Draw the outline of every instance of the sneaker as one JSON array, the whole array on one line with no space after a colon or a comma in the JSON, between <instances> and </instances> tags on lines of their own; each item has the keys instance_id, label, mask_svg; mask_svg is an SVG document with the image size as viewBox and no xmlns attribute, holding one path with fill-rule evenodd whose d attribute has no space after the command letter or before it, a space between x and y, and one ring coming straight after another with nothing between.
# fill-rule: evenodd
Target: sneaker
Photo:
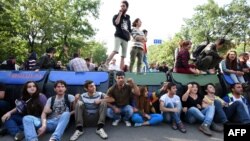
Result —
<instances>
[{"instance_id":1,"label":"sneaker","mask_svg":"<svg viewBox=\"0 0 250 141\"><path fill-rule=\"evenodd\" d=\"M223 132L224 129L223 126L221 126L217 124L216 124L213 122L210 127L211 129L212 130L218 132Z\"/></svg>"},{"instance_id":2,"label":"sneaker","mask_svg":"<svg viewBox=\"0 0 250 141\"><path fill-rule=\"evenodd\" d=\"M107 139L108 137L108 136L104 130L103 128L98 129L100 130L96 130L96 134L97 134L103 139Z\"/></svg>"},{"instance_id":3,"label":"sneaker","mask_svg":"<svg viewBox=\"0 0 250 141\"><path fill-rule=\"evenodd\" d=\"M15 141L22 141L24 138L24 133L25 132L21 131L17 133L16 134L14 138Z\"/></svg>"},{"instance_id":4,"label":"sneaker","mask_svg":"<svg viewBox=\"0 0 250 141\"><path fill-rule=\"evenodd\" d=\"M172 123L172 128L173 130L177 130L178 128L175 122Z\"/></svg>"},{"instance_id":5,"label":"sneaker","mask_svg":"<svg viewBox=\"0 0 250 141\"><path fill-rule=\"evenodd\" d=\"M119 124L120 120L119 118L118 120L114 120L112 123L113 126L117 126Z\"/></svg>"},{"instance_id":6,"label":"sneaker","mask_svg":"<svg viewBox=\"0 0 250 141\"><path fill-rule=\"evenodd\" d=\"M183 123L181 121L177 126L180 132L181 131L182 133L186 133L187 132Z\"/></svg>"},{"instance_id":7,"label":"sneaker","mask_svg":"<svg viewBox=\"0 0 250 141\"><path fill-rule=\"evenodd\" d=\"M70 141L75 141L85 132L82 131L76 130L72 136L70 137Z\"/></svg>"},{"instance_id":8,"label":"sneaker","mask_svg":"<svg viewBox=\"0 0 250 141\"><path fill-rule=\"evenodd\" d=\"M212 133L208 125L206 124L202 124L199 128L199 130L205 134L205 135L212 136Z\"/></svg>"},{"instance_id":9,"label":"sneaker","mask_svg":"<svg viewBox=\"0 0 250 141\"><path fill-rule=\"evenodd\" d=\"M1 127L3 128L0 128L0 135L3 136L7 134L7 129L5 127Z\"/></svg>"},{"instance_id":10,"label":"sneaker","mask_svg":"<svg viewBox=\"0 0 250 141\"><path fill-rule=\"evenodd\" d=\"M134 127L138 127L142 126L142 123L136 123L135 122Z\"/></svg>"},{"instance_id":11,"label":"sneaker","mask_svg":"<svg viewBox=\"0 0 250 141\"><path fill-rule=\"evenodd\" d=\"M124 121L127 127L131 127L131 123L128 121Z\"/></svg>"}]
</instances>

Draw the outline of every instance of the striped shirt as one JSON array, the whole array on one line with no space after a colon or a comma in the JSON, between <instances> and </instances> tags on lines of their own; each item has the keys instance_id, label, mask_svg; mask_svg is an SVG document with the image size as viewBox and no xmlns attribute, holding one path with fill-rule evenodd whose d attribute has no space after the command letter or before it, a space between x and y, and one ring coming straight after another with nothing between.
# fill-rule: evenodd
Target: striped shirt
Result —
<instances>
[{"instance_id":1,"label":"striped shirt","mask_svg":"<svg viewBox=\"0 0 250 141\"><path fill-rule=\"evenodd\" d=\"M88 93L83 93L81 96L83 102L85 106L87 112L90 113L94 113L98 112L99 105L95 104L95 100L103 99L105 95L104 93L100 92L96 92L93 96L89 96Z\"/></svg>"},{"instance_id":2,"label":"striped shirt","mask_svg":"<svg viewBox=\"0 0 250 141\"><path fill-rule=\"evenodd\" d=\"M134 28L132 29L132 33L131 33L133 38L132 43L132 47L139 47L143 49L144 43L143 41L139 41L135 40L136 36L145 36L143 32L136 28Z\"/></svg>"}]
</instances>

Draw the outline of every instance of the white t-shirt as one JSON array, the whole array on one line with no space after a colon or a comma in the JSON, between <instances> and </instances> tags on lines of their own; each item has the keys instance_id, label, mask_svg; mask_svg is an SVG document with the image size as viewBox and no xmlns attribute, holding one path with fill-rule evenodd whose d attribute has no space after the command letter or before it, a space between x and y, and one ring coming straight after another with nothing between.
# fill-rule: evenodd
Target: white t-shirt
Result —
<instances>
[{"instance_id":1,"label":"white t-shirt","mask_svg":"<svg viewBox=\"0 0 250 141\"><path fill-rule=\"evenodd\" d=\"M181 101L180 102L180 97L178 95L174 95L171 99L168 94L169 93L162 95L160 99L160 101L163 101L164 103L165 108L168 104L171 104L173 106L177 104L179 105Z\"/></svg>"}]
</instances>

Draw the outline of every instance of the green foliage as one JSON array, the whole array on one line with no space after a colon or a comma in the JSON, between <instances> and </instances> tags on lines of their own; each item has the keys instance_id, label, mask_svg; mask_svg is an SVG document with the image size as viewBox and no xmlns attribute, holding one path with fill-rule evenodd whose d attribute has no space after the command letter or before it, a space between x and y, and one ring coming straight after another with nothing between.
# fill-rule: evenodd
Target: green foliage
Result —
<instances>
[{"instance_id":1,"label":"green foliage","mask_svg":"<svg viewBox=\"0 0 250 141\"><path fill-rule=\"evenodd\" d=\"M204 41L212 42L219 38L225 38L228 40L233 42L233 44L238 45L243 42L245 47L250 44L249 40L250 30L250 7L246 0L234 0L229 4L221 7L216 3L212 0L208 0L206 4L198 6L195 9L196 13L194 14L192 18L185 20L186 24L182 28L181 33L183 37L189 37L185 39L191 39L195 46Z\"/></svg>"},{"instance_id":2,"label":"green foliage","mask_svg":"<svg viewBox=\"0 0 250 141\"><path fill-rule=\"evenodd\" d=\"M67 60L67 53L65 58L64 52L64 47L68 45L68 54L72 53L76 50L85 46L88 42L89 38L95 35L95 30L89 22L88 19L90 17L98 18L99 12L100 0L51 0L53 1L45 0L0 0L0 50L1 54L0 56L0 60L4 60L11 54L17 56L18 62L23 61L27 57L27 53L34 50L40 55L44 53L47 48L52 46L56 47L58 59ZM99 46L100 48L104 46ZM90 50L92 48L87 48ZM106 49L101 49L104 51Z\"/></svg>"},{"instance_id":3,"label":"green foliage","mask_svg":"<svg viewBox=\"0 0 250 141\"><path fill-rule=\"evenodd\" d=\"M175 37L173 39L165 41L163 44L159 45L155 45L149 46L148 52L149 62L150 63L162 63L163 61L167 62L168 66L173 66L174 64L174 53L176 48L179 47L179 43L182 39L179 35L175 35Z\"/></svg>"}]
</instances>

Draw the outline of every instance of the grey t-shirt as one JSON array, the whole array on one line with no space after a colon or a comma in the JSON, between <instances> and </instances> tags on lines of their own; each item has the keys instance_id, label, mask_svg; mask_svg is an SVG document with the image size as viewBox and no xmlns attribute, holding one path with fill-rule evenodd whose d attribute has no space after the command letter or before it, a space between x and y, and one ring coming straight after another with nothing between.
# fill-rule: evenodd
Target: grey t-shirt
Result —
<instances>
[{"instance_id":1,"label":"grey t-shirt","mask_svg":"<svg viewBox=\"0 0 250 141\"><path fill-rule=\"evenodd\" d=\"M51 114L50 114L48 118L50 119L51 118L60 117L60 115L64 112L68 111L69 113L69 108L68 108L64 99L64 95L63 97L59 98L56 97L54 102L52 110L53 110ZM73 95L68 94L68 99L70 103L74 102L75 98ZM47 101L46 105L44 106L48 107L51 107L51 101L52 97L50 97Z\"/></svg>"}]
</instances>

